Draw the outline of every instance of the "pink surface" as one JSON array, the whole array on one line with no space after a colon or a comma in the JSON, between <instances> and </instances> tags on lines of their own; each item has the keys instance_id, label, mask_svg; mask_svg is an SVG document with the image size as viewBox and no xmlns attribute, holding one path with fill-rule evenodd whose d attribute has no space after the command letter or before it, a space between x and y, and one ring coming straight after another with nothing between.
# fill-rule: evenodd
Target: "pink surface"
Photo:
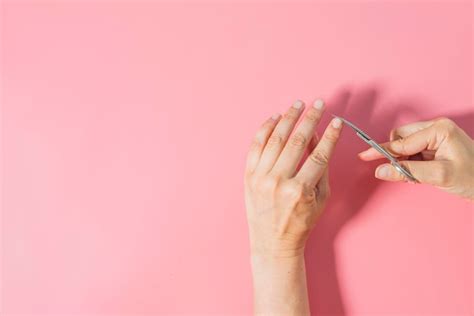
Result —
<instances>
[{"instance_id":1,"label":"pink surface","mask_svg":"<svg viewBox=\"0 0 474 316\"><path fill-rule=\"evenodd\" d=\"M252 306L251 283L242 182L245 152L258 125L276 111L283 111L296 99L327 98L329 110L356 122L381 141L392 127L406 122L448 114L473 135L472 62L472 4L468 2L305 3L201 4L82 2L56 4L4 1L1 14L3 171L2 240L2 314L118 315L123 314L250 314ZM315 315L471 315L473 311L473 205L427 186L382 183L372 178L374 164L364 165L355 155L366 146L346 129L331 167L332 200L306 248L311 307Z\"/></svg>"}]
</instances>

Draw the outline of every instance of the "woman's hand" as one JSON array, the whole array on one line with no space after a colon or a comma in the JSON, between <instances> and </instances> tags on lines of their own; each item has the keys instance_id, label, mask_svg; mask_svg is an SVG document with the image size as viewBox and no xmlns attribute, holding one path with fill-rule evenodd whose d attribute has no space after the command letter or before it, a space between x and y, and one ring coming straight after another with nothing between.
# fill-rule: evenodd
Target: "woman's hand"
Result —
<instances>
[{"instance_id":1,"label":"woman's hand","mask_svg":"<svg viewBox=\"0 0 474 316\"><path fill-rule=\"evenodd\" d=\"M339 119L334 119L324 133L320 141L316 144L315 129L323 113L323 102L318 99L307 113L292 135L293 128L304 110L304 104L298 100L282 118L277 114L266 121L256 135L248 155L245 177L245 196L250 239L255 299L255 310L256 314L281 315L308 315L309 311L304 260L304 248L309 234L324 207L329 196L328 171L328 163L340 134L342 123ZM299 169L298 167L308 147L312 151Z\"/></svg>"},{"instance_id":2,"label":"woman's hand","mask_svg":"<svg viewBox=\"0 0 474 316\"><path fill-rule=\"evenodd\" d=\"M329 160L340 134L342 124L339 119L335 119L326 130L320 141L298 171L298 166L308 145L315 135L315 129L323 113L323 102L319 99L312 108L308 110L301 123L290 137L292 131L303 110L303 102L297 101L281 119L278 115L274 116L266 121L258 132L250 149L245 177L245 194L252 250L253 254L261 254L286 257L299 255L303 253L306 240L318 216L322 210L330 193L329 189L327 168Z\"/></svg>"},{"instance_id":3,"label":"woman's hand","mask_svg":"<svg viewBox=\"0 0 474 316\"><path fill-rule=\"evenodd\" d=\"M394 155L402 159L401 164L407 168L419 182L433 185L451 193L473 200L474 196L474 142L465 132L452 121L446 118L434 119L436 120L412 123L392 130L390 134L390 141L382 145ZM375 176L380 179L390 181L403 181L407 180L388 163L387 163L381 165L376 169ZM371 148L359 154L361 159L367 161L383 158L375 149Z\"/></svg>"}]
</instances>

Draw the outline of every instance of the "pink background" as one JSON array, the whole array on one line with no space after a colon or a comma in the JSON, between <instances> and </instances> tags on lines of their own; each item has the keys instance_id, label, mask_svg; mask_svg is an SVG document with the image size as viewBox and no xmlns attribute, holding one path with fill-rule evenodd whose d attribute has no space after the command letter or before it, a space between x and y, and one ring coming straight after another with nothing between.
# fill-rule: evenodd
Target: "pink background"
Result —
<instances>
[{"instance_id":1,"label":"pink background","mask_svg":"<svg viewBox=\"0 0 474 316\"><path fill-rule=\"evenodd\" d=\"M18 313L71 315L207 314L236 315L252 313L252 296L242 178L246 149L261 122L276 111L283 111L298 97L310 103L315 97L325 97L330 111L352 119L382 142L391 128L405 122L443 115L450 116L473 135L472 28L472 2L269 3L265 2L224 4L88 1L65 3L2 1L2 93L2 311L5 316ZM332 201L317 226L307 248L307 265L312 313L319 315L473 315L473 204L423 185L381 183L372 177L375 165L359 163L355 153L367 147L346 129L331 166Z\"/></svg>"}]
</instances>

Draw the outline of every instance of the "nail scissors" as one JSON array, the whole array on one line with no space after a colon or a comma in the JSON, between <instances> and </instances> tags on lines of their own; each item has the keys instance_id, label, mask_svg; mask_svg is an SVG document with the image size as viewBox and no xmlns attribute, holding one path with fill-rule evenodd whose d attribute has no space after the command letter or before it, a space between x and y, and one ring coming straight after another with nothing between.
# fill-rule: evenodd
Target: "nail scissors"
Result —
<instances>
[{"instance_id":1,"label":"nail scissors","mask_svg":"<svg viewBox=\"0 0 474 316\"><path fill-rule=\"evenodd\" d=\"M391 165L399 172L403 175L410 181L418 183L418 180L404 167L399 163L399 161L386 150L371 138L364 132L352 123L343 118L333 115L335 117L340 119L347 125L353 129L356 133L356 135L369 145L375 149L390 161Z\"/></svg>"}]
</instances>

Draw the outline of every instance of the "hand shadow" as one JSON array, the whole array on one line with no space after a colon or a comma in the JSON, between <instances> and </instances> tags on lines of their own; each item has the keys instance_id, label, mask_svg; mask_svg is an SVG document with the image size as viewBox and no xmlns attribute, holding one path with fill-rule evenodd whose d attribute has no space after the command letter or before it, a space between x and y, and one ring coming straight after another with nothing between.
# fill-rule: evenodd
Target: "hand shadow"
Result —
<instances>
[{"instance_id":1,"label":"hand shadow","mask_svg":"<svg viewBox=\"0 0 474 316\"><path fill-rule=\"evenodd\" d=\"M373 176L375 168L380 162L361 162L356 154L369 147L346 125L330 164L331 192L331 197L326 209L321 216L308 242L306 253L306 264L311 310L313 315L334 315L342 316L346 314L338 276L337 261L335 246L338 234L345 225L358 214L382 182ZM409 116L411 121L426 120L434 117L421 117L415 109L422 108L419 100L406 100L402 102L390 104L384 104L383 110L373 111L380 106L381 87L376 85L357 90L345 89L336 96L328 105L327 111L347 119L354 123L377 141L387 141L390 130L398 125L399 117ZM474 114L469 113L454 115L439 115L451 118L472 137ZM320 126L326 126L332 116L327 114Z\"/></svg>"}]
</instances>

